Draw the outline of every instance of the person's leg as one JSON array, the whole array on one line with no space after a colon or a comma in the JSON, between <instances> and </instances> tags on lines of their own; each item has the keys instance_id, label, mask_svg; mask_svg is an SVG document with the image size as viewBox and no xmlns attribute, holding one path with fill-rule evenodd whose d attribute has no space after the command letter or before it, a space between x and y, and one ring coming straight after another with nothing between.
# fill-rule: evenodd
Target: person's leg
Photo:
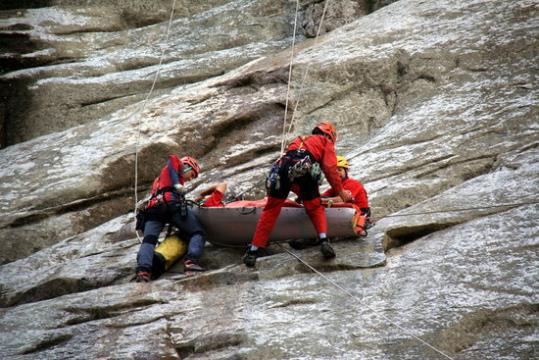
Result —
<instances>
[{"instance_id":1,"label":"person's leg","mask_svg":"<svg viewBox=\"0 0 539 360\"><path fill-rule=\"evenodd\" d=\"M291 185L288 179L288 160L281 160L274 164L266 180L267 202L256 225L256 229L248 249L243 258L245 265L249 267L254 267L258 256L258 249L266 247L268 243L271 233L290 190Z\"/></svg>"},{"instance_id":2,"label":"person's leg","mask_svg":"<svg viewBox=\"0 0 539 360\"><path fill-rule=\"evenodd\" d=\"M256 229L251 243L257 247L262 248L266 247L272 230L275 224L285 201L285 199L277 198L268 195L267 205L265 206L257 223Z\"/></svg>"},{"instance_id":3,"label":"person's leg","mask_svg":"<svg viewBox=\"0 0 539 360\"><path fill-rule=\"evenodd\" d=\"M307 214L316 230L318 237L317 239L307 238L299 239L295 239L288 242L291 247L297 250L301 250L319 244L321 238L325 238L327 233L327 221L324 208L321 204L321 200L318 196L313 199L307 200L303 200L303 204ZM302 183L303 187L300 187L299 195L302 196L312 197L317 195L315 190L308 188L314 185L311 183Z\"/></svg>"},{"instance_id":4,"label":"person's leg","mask_svg":"<svg viewBox=\"0 0 539 360\"><path fill-rule=\"evenodd\" d=\"M256 229L251 244L243 258L244 264L249 267L254 267L258 256L258 249L266 247L268 243L271 232L276 222L285 201L285 199L275 198L271 196L268 196L268 200L266 206L265 206L257 223Z\"/></svg>"},{"instance_id":5,"label":"person's leg","mask_svg":"<svg viewBox=\"0 0 539 360\"><path fill-rule=\"evenodd\" d=\"M137 266L136 270L137 274L143 272L148 274L148 281L152 266L154 253L154 249L157 243L158 237L164 225L162 221L156 220L149 220L145 223L144 232L144 236L143 241L139 249L137 256ZM141 280L146 281L145 274Z\"/></svg>"},{"instance_id":6,"label":"person's leg","mask_svg":"<svg viewBox=\"0 0 539 360\"><path fill-rule=\"evenodd\" d=\"M315 228L317 233L319 237L327 234L327 220L324 208L321 203L321 199L319 197L311 200L304 200L303 202L306 212Z\"/></svg>"},{"instance_id":7,"label":"person's leg","mask_svg":"<svg viewBox=\"0 0 539 360\"><path fill-rule=\"evenodd\" d=\"M306 177L301 179L299 183L301 191L301 195L305 209L318 235L318 239L321 247L321 251L324 257L329 259L335 257L335 252L329 243L329 239L327 237L327 220L324 207L322 206L317 181L309 176ZM314 245L319 242L313 242Z\"/></svg>"},{"instance_id":8,"label":"person's leg","mask_svg":"<svg viewBox=\"0 0 539 360\"><path fill-rule=\"evenodd\" d=\"M324 208L321 202L317 179L314 179L308 174L296 180L300 190L300 197L302 198L305 210L311 221L319 237L325 237L327 233L327 221Z\"/></svg>"},{"instance_id":9,"label":"person's leg","mask_svg":"<svg viewBox=\"0 0 539 360\"><path fill-rule=\"evenodd\" d=\"M204 250L205 240L205 233L202 226L192 210L188 208L187 211L187 216L182 218L178 212L173 213L171 216L171 223L180 229L181 235L189 239L188 250L184 258L184 263L185 267L190 267L190 270L196 270L200 271L205 270L198 264Z\"/></svg>"}]
</instances>

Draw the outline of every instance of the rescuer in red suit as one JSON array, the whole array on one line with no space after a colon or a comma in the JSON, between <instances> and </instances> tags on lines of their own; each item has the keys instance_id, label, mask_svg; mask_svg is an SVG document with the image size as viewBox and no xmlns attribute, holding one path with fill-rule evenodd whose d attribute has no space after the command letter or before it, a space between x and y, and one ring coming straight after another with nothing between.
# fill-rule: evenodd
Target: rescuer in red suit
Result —
<instances>
[{"instance_id":1,"label":"rescuer in red suit","mask_svg":"<svg viewBox=\"0 0 539 360\"><path fill-rule=\"evenodd\" d=\"M340 176L337 171L337 163L335 149L335 144L337 136L335 127L329 122L321 122L314 127L312 135L296 137L288 146L286 153L273 164L266 181L266 187L268 199L257 225L252 241L243 259L246 266L254 267L259 254L258 250L267 246L271 232L276 222L282 207L291 190L297 193L302 200L307 213L316 230L322 254L326 258L336 257L327 237L327 222L324 209L321 203L318 182L322 171L336 194L346 201L352 200L350 194L343 189Z\"/></svg>"}]
</instances>

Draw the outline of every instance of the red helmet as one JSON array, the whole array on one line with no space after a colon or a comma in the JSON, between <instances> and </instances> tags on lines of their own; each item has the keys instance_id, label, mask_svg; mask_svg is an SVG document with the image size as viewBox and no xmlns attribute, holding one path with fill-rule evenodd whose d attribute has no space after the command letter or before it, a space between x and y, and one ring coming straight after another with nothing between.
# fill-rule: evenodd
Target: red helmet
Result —
<instances>
[{"instance_id":1,"label":"red helmet","mask_svg":"<svg viewBox=\"0 0 539 360\"><path fill-rule=\"evenodd\" d=\"M201 170L201 168L196 159L192 157L188 156L185 156L180 159L183 164L189 166L195 173L195 177L199 177L198 176Z\"/></svg>"},{"instance_id":2,"label":"red helmet","mask_svg":"<svg viewBox=\"0 0 539 360\"><path fill-rule=\"evenodd\" d=\"M325 121L326 122L321 122L315 126L314 130L313 128L313 133L315 133L317 129L324 134L329 136L330 140L334 143L336 142L337 138L336 128L335 127L331 122Z\"/></svg>"}]
</instances>

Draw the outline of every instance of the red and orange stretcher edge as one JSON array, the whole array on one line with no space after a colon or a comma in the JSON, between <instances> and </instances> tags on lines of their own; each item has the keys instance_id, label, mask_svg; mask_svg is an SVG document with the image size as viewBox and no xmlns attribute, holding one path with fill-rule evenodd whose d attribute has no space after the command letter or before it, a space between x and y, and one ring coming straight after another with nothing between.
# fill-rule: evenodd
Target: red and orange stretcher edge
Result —
<instances>
[{"instance_id":1,"label":"red and orange stretcher edge","mask_svg":"<svg viewBox=\"0 0 539 360\"><path fill-rule=\"evenodd\" d=\"M266 199L248 200L231 202L222 207L202 207L194 209L200 221L206 230L208 241L215 245L237 247L244 247L249 244L253 235L262 210L266 203ZM315 238L317 234L302 205L287 199L270 237L270 241L284 241L301 238ZM361 213L357 207L348 203L336 203L331 207L325 209L328 225L328 237L354 237L362 234L365 229L366 218Z\"/></svg>"}]
</instances>

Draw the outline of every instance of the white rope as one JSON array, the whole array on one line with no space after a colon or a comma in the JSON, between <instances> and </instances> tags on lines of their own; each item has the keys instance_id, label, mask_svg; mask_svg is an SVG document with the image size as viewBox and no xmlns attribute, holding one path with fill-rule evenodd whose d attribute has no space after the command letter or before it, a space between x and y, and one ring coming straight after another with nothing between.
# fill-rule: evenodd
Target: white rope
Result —
<instances>
[{"instance_id":1,"label":"white rope","mask_svg":"<svg viewBox=\"0 0 539 360\"><path fill-rule=\"evenodd\" d=\"M300 86L299 94L292 112L292 117L287 131L283 139L283 144L286 140L291 132L296 119L296 114L299 103L304 92L304 86L307 78L311 63L309 63L306 67ZM318 45L319 37L324 20L327 9L330 0L326 0L324 6L322 14L320 21L315 38L313 46Z\"/></svg>"},{"instance_id":2,"label":"white rope","mask_svg":"<svg viewBox=\"0 0 539 360\"><path fill-rule=\"evenodd\" d=\"M144 100L141 109L136 111L132 116L136 113L138 113L137 134L135 145L135 178L134 193L135 197L134 216L136 216L136 209L138 201L138 196L137 192L138 186L138 143L139 145L141 130L140 132L141 118L141 113L145 110L147 102L151 95L155 87L157 81L159 77L161 69L164 56L165 48L161 46L161 52L157 70L154 77L150 90ZM174 13L175 9L176 0L172 0L172 5L165 36L164 43L168 42L169 35ZM136 230L136 235L139 241L139 242L143 242L140 236Z\"/></svg>"},{"instance_id":3,"label":"white rope","mask_svg":"<svg viewBox=\"0 0 539 360\"><path fill-rule=\"evenodd\" d=\"M291 85L291 81L293 64L295 44L297 26L297 22L299 9L299 0L296 0L296 5L294 25L291 54L290 59L289 72L287 88L284 117L283 126L282 136L281 149L281 154L285 153L284 152L285 140L286 136L285 134L287 115L288 109L289 97Z\"/></svg>"},{"instance_id":4,"label":"white rope","mask_svg":"<svg viewBox=\"0 0 539 360\"><path fill-rule=\"evenodd\" d=\"M409 334L409 335L423 344L446 358L450 360L454 360L453 358L443 352L419 337L411 333L411 330L404 327L398 324L383 314L379 312L374 309L369 305L361 301L361 299L355 295L349 290L343 287L329 278L302 259L297 255L289 250L279 243L276 243L284 250L299 261L304 265L335 287L339 289L348 295L353 298L367 308L376 315L379 316L405 333Z\"/></svg>"}]
</instances>

